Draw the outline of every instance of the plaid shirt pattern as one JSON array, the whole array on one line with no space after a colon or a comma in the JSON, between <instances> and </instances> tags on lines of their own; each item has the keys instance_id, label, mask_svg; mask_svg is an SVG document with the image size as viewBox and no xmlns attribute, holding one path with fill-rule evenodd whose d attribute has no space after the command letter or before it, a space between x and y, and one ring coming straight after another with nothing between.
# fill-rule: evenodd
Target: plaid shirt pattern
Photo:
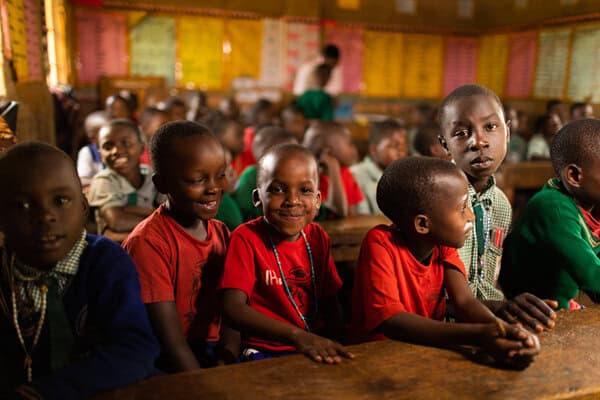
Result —
<instances>
[{"instance_id":1,"label":"plaid shirt pattern","mask_svg":"<svg viewBox=\"0 0 600 400\"><path fill-rule=\"evenodd\" d=\"M55 279L58 285L58 292L62 296L73 276L77 273L81 256L87 244L85 231L83 231L79 239L65 258L58 262L52 270L48 272L42 272L21 262L15 256L14 265L15 288L19 297L21 314L25 315L39 313L41 309L42 297L42 293L40 289L40 284L47 279ZM4 269L9 266L3 266Z\"/></svg>"},{"instance_id":2,"label":"plaid shirt pattern","mask_svg":"<svg viewBox=\"0 0 600 400\"><path fill-rule=\"evenodd\" d=\"M475 297L481 300L500 300L504 299L503 293L496 285L500 269L502 253L502 241L509 232L512 216L512 208L504 193L496 186L494 178L491 176L489 188L478 194L470 184L468 189L469 197L472 208L479 203L485 204L491 213L489 231L489 239L483 254L484 263L482 280L479 276L479 263L477 233L474 226L463 247L458 251L468 273L469 285Z\"/></svg>"}]
</instances>

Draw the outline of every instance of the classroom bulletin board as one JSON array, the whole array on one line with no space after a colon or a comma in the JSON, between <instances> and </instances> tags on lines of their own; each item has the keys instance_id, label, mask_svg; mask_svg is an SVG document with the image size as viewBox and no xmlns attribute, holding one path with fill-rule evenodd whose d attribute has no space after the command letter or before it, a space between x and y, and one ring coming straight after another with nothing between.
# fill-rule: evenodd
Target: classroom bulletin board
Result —
<instances>
[{"instance_id":1,"label":"classroom bulletin board","mask_svg":"<svg viewBox=\"0 0 600 400\"><path fill-rule=\"evenodd\" d=\"M587 99L600 103L600 24L595 24L476 36L462 36L408 33L392 31L371 30L362 26L268 18L238 18L228 17L137 13L126 11L119 12L77 7L75 15L77 81L80 86L94 85L102 75L163 76L169 85L207 90L228 90L234 78L249 78L264 86L291 91L296 70L301 64L318 56L321 46L326 43L335 43L341 50L340 66L343 79L343 92L372 97L391 98L440 99L460 84L479 83L492 89L500 96L510 99L540 99L558 98L579 101ZM21 4L36 4L31 0L5 0L10 6L8 10L18 16L10 19L8 31L17 74L28 79L36 79L40 75L37 61L28 47L38 47L24 39L25 35L34 37L40 34L25 29L27 16L17 10Z\"/></svg>"}]
</instances>

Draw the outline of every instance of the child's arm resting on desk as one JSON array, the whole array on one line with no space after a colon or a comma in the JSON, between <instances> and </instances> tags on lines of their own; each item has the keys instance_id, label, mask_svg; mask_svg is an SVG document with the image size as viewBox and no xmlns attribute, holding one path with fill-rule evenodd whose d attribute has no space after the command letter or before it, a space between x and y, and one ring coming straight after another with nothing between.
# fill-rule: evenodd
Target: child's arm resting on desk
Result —
<instances>
[{"instance_id":1,"label":"child's arm resting on desk","mask_svg":"<svg viewBox=\"0 0 600 400\"><path fill-rule=\"evenodd\" d=\"M138 206L123 206L121 207L107 207L100 210L102 216L111 230L118 232L126 232L130 231L145 218L151 214L153 210L149 208Z\"/></svg>"},{"instance_id":2,"label":"child's arm resting on desk","mask_svg":"<svg viewBox=\"0 0 600 400\"><path fill-rule=\"evenodd\" d=\"M341 356L348 358L353 358L352 354L344 349L342 345L331 340L303 330L289 324L272 319L255 310L247 304L247 296L241 289L224 289L223 300L224 316L230 325L241 332L247 332L251 334L294 345L297 351L306 355L315 361L333 364L341 362Z\"/></svg>"},{"instance_id":3,"label":"child's arm resting on desk","mask_svg":"<svg viewBox=\"0 0 600 400\"><path fill-rule=\"evenodd\" d=\"M510 323L522 323L537 332L541 332L545 329L552 329L555 325L556 313L552 310L558 308L558 302L554 300L542 300L530 293L522 293L510 299L498 301L492 300L484 301L484 304L497 316Z\"/></svg>"},{"instance_id":4,"label":"child's arm resting on desk","mask_svg":"<svg viewBox=\"0 0 600 400\"><path fill-rule=\"evenodd\" d=\"M95 254L88 254L88 259L95 259L84 284L88 286L89 296L88 304L87 325L95 327L102 339L97 342L86 357L58 370L50 375L34 380L32 386L49 399L72 399L87 398L97 393L127 385L146 378L155 373L154 363L159 353L158 343L152 332L144 306L141 300L139 283L135 268L130 259L121 248L103 239L110 244L110 248L103 244Z\"/></svg>"}]
</instances>

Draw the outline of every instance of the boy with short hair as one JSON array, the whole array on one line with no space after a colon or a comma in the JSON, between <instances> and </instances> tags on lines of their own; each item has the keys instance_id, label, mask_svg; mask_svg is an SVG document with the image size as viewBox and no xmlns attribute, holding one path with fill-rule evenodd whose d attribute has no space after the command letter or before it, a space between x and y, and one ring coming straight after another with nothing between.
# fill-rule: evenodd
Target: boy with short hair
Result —
<instances>
[{"instance_id":1,"label":"boy with short hair","mask_svg":"<svg viewBox=\"0 0 600 400\"><path fill-rule=\"evenodd\" d=\"M302 143L306 130L308 127L308 121L302 110L296 105L292 103L285 108L281 113L283 128L288 131L295 135L299 143Z\"/></svg>"},{"instance_id":2,"label":"boy with short hair","mask_svg":"<svg viewBox=\"0 0 600 400\"><path fill-rule=\"evenodd\" d=\"M414 148L419 155L438 158L446 160L451 160L451 156L444 148L439 141L440 133L440 128L438 123L428 122L418 127L414 139Z\"/></svg>"},{"instance_id":3,"label":"boy with short hair","mask_svg":"<svg viewBox=\"0 0 600 400\"><path fill-rule=\"evenodd\" d=\"M140 277L142 300L146 305L154 330L160 341L162 350L160 366L171 373L212 366L224 360L227 351L230 359L237 357L234 341L226 342L222 348L218 346L221 328L219 306L216 295L216 287L221 276L226 249L229 241L229 231L223 223L213 219L217 213L226 184L224 150L220 143L205 126L189 121L175 121L163 125L154 135L151 144L151 154L155 172L153 179L159 191L168 198L152 215L137 226L123 245L134 261Z\"/></svg>"},{"instance_id":4,"label":"boy with short hair","mask_svg":"<svg viewBox=\"0 0 600 400\"><path fill-rule=\"evenodd\" d=\"M371 127L369 137L369 153L362 162L351 166L350 169L366 200L366 201L360 204L365 206L356 211L360 214L382 214L376 202L376 191L377 183L381 177L385 168L392 162L396 160L407 156L408 151L406 137L406 130L404 126L396 120L392 119L388 119L383 121L374 122Z\"/></svg>"},{"instance_id":5,"label":"boy with short hair","mask_svg":"<svg viewBox=\"0 0 600 400\"><path fill-rule=\"evenodd\" d=\"M530 327L539 331L553 327L556 316L548 305L555 306L555 301L544 302L529 293L520 294L507 301L496 283L500 268L503 240L510 227L512 212L511 206L505 195L495 184L494 174L505 159L510 132L504 116L502 104L494 92L480 85L465 85L457 88L444 99L440 107L439 120L441 131L440 141L446 150L451 154L456 165L463 170L469 181L469 202L475 213L475 225L463 247L459 249L459 254L466 268L470 287L475 297L481 300L496 314L510 322L517 318Z\"/></svg>"},{"instance_id":6,"label":"boy with short hair","mask_svg":"<svg viewBox=\"0 0 600 400\"><path fill-rule=\"evenodd\" d=\"M158 128L170 120L170 116L166 111L153 107L148 107L141 111L139 119L139 128L144 138L144 149L140 157L140 163L149 166L151 165L149 146L152 137Z\"/></svg>"},{"instance_id":7,"label":"boy with short hair","mask_svg":"<svg viewBox=\"0 0 600 400\"><path fill-rule=\"evenodd\" d=\"M462 246L472 227L474 216L469 206L467 179L457 167L448 161L422 157L411 157L391 163L384 172L377 189L377 204L394 225L379 225L368 232L363 242L356 270L353 298L353 325L358 340L378 340L389 338L436 346L459 345L474 345L482 347L498 361L516 367L526 367L539 351L539 343L536 336L515 325L509 325L495 317L492 312L476 299L470 291L466 278L466 272L455 248ZM458 323L444 323L446 308L446 294L451 301Z\"/></svg>"},{"instance_id":8,"label":"boy with short hair","mask_svg":"<svg viewBox=\"0 0 600 400\"><path fill-rule=\"evenodd\" d=\"M132 262L119 246L104 238L84 233L84 226L88 209L73 162L65 153L47 144L31 142L17 145L0 156L0 230L6 234L5 246L0 248L0 369L0 398L13 398L15 389L19 398L79 399L135 382L154 374L153 364L158 354L158 346L140 298L139 282Z\"/></svg>"},{"instance_id":9,"label":"boy with short hair","mask_svg":"<svg viewBox=\"0 0 600 400\"><path fill-rule=\"evenodd\" d=\"M581 308L574 299L581 290L594 295L600 294L600 228L598 208L600 204L600 121L595 119L582 119L571 122L561 129L552 143L551 152L552 163L557 176L549 181L529 202L518 224L508 238L499 281L508 296L526 289L539 297L558 300L558 308Z\"/></svg>"},{"instance_id":10,"label":"boy with short hair","mask_svg":"<svg viewBox=\"0 0 600 400\"><path fill-rule=\"evenodd\" d=\"M359 203L366 201L361 190L350 170L350 166L356 161L357 151L347 127L335 122L317 122L310 127L305 135L303 144L317 158L323 169L319 177L319 188L323 202L330 215L337 218L341 218L351 215L356 215L363 206Z\"/></svg>"},{"instance_id":11,"label":"boy with short hair","mask_svg":"<svg viewBox=\"0 0 600 400\"><path fill-rule=\"evenodd\" d=\"M127 235L136 225L153 212L157 199L158 194L151 178L151 172L148 167L140 164L140 157L143 146L140 133L136 125L131 120L118 119L111 121L100 129L99 136L99 146L103 161L107 168L94 176L91 183L88 198L91 207L97 207L96 216L99 233L119 242L123 241Z\"/></svg>"},{"instance_id":12,"label":"boy with short hair","mask_svg":"<svg viewBox=\"0 0 600 400\"><path fill-rule=\"evenodd\" d=\"M312 223L320 205L320 194L318 188L318 166L311 153L299 145L287 144L272 148L260 159L257 179L258 187L253 194L255 203L262 206L264 215L240 226L232 235L222 280L224 316L243 334L243 358L249 360L286 355L295 352L303 353L317 362L336 363L342 361L340 356L353 357L342 346L320 335L329 333L329 337L338 337L341 321L336 295L341 283L332 259L328 236L319 225Z\"/></svg>"}]
</instances>

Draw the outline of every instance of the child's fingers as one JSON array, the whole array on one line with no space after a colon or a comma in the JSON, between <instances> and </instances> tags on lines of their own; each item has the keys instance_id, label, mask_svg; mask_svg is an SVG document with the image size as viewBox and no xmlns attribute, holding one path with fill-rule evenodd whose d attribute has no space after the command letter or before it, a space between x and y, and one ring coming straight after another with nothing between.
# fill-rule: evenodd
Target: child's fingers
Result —
<instances>
[{"instance_id":1,"label":"child's fingers","mask_svg":"<svg viewBox=\"0 0 600 400\"><path fill-rule=\"evenodd\" d=\"M542 301L554 310L558 309L558 302L555 300L546 299ZM551 317L553 319L557 318L556 317L556 313L553 313Z\"/></svg>"},{"instance_id":2,"label":"child's fingers","mask_svg":"<svg viewBox=\"0 0 600 400\"><path fill-rule=\"evenodd\" d=\"M337 355L340 355L344 357L349 359L353 359L354 358L354 354L346 350L341 344L337 343L335 343L335 351Z\"/></svg>"},{"instance_id":3,"label":"child's fingers","mask_svg":"<svg viewBox=\"0 0 600 400\"><path fill-rule=\"evenodd\" d=\"M514 315L516 318L527 326L537 331L542 331L543 327L542 322L546 326L546 321L549 322L549 318L542 313L538 311L535 307L527 303L521 304L514 302L510 302L508 305L508 312ZM532 317L532 314L536 316L537 317Z\"/></svg>"},{"instance_id":4,"label":"child's fingers","mask_svg":"<svg viewBox=\"0 0 600 400\"><path fill-rule=\"evenodd\" d=\"M323 362L323 358L318 352L315 348L310 348L306 353L311 359L317 362Z\"/></svg>"}]
</instances>

